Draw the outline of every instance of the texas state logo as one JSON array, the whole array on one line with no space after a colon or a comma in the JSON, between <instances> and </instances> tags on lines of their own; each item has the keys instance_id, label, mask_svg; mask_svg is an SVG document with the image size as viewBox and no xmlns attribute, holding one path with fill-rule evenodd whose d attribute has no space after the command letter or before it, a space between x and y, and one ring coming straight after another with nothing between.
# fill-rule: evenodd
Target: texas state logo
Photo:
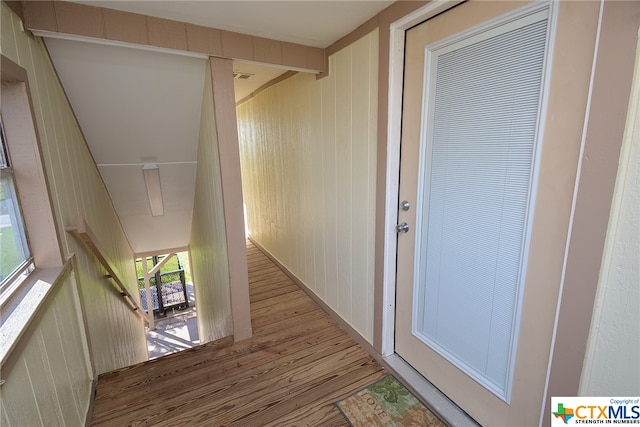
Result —
<instances>
[{"instance_id":1,"label":"texas state logo","mask_svg":"<svg viewBox=\"0 0 640 427\"><path fill-rule=\"evenodd\" d=\"M552 397L551 422L551 427L557 427L571 425L594 424L615 424L622 425L635 424L640 425L640 397Z\"/></svg>"}]
</instances>

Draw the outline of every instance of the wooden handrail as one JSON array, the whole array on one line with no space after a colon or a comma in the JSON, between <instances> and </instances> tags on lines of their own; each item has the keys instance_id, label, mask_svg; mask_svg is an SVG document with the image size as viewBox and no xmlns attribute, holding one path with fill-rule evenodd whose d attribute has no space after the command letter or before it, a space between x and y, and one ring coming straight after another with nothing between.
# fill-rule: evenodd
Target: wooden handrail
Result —
<instances>
[{"instance_id":1,"label":"wooden handrail","mask_svg":"<svg viewBox=\"0 0 640 427\"><path fill-rule=\"evenodd\" d=\"M100 249L95 236L92 232L83 217L79 216L75 226L69 226L65 229L75 236L87 247L100 263L107 273L105 277L113 280L122 296L127 302L131 309L137 313L143 321L150 322L146 314L125 286Z\"/></svg>"}]
</instances>

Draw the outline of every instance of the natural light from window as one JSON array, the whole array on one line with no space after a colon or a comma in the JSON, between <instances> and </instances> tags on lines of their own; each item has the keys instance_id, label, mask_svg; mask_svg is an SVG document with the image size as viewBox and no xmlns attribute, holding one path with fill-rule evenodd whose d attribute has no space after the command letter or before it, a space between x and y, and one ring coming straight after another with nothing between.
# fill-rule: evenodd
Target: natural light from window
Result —
<instances>
[{"instance_id":1,"label":"natural light from window","mask_svg":"<svg viewBox=\"0 0 640 427\"><path fill-rule=\"evenodd\" d=\"M0 276L0 296L11 292L24 276L33 270L33 261L30 251L16 191L13 172L8 153L4 128L0 119L0 135L1 139L0 160Z\"/></svg>"}]
</instances>

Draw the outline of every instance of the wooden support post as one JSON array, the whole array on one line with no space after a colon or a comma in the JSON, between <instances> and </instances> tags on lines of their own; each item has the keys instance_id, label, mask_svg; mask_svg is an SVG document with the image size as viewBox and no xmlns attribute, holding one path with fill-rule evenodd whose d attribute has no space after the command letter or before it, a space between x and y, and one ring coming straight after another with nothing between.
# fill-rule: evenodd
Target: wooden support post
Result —
<instances>
[{"instance_id":1,"label":"wooden support post","mask_svg":"<svg viewBox=\"0 0 640 427\"><path fill-rule=\"evenodd\" d=\"M152 298L150 286L150 277L151 277L148 266L148 257L144 256L141 259L145 288L145 293L147 304L147 314L149 326L149 330L155 330L155 323L153 309ZM156 287L160 285L157 282Z\"/></svg>"}]
</instances>

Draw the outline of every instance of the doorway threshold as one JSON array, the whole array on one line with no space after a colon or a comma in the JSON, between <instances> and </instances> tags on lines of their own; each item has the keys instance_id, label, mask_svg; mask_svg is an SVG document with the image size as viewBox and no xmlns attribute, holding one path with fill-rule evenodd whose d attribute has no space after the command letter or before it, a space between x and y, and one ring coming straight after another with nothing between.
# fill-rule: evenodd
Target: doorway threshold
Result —
<instances>
[{"instance_id":1,"label":"doorway threshold","mask_svg":"<svg viewBox=\"0 0 640 427\"><path fill-rule=\"evenodd\" d=\"M477 422L462 410L414 369L398 355L395 353L382 359L389 370L403 381L403 384L434 412L448 425L452 427L471 427L480 426Z\"/></svg>"}]
</instances>

